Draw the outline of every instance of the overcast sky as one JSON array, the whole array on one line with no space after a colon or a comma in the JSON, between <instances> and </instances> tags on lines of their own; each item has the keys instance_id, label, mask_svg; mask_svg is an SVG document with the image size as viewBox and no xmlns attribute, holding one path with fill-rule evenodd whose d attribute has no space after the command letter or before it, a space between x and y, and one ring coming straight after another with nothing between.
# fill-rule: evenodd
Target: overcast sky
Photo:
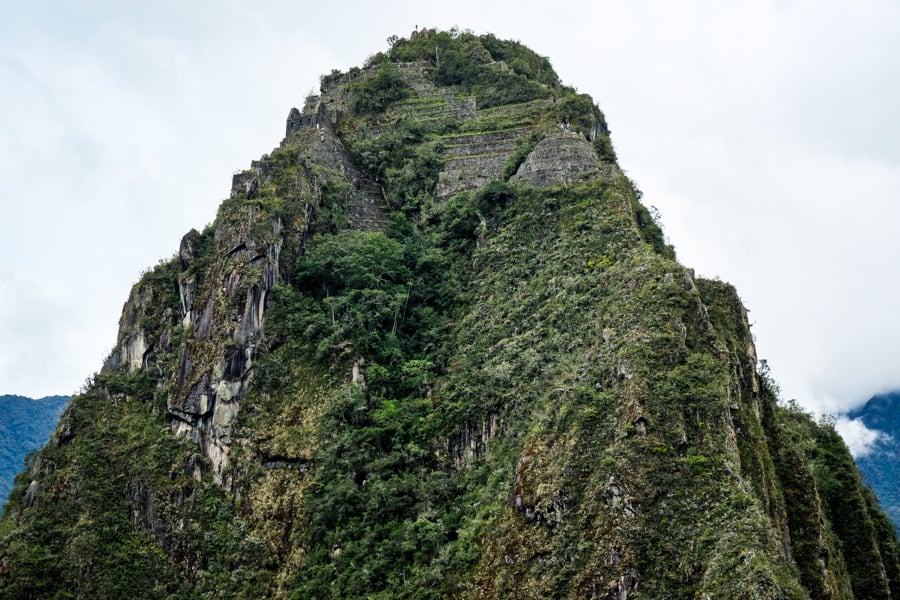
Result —
<instances>
[{"instance_id":1,"label":"overcast sky","mask_svg":"<svg viewBox=\"0 0 900 600\"><path fill-rule=\"evenodd\" d=\"M395 35L407 36L416 26L457 27L519 40L550 59L564 82L592 95L606 114L622 167L645 193L644 202L657 207L680 260L700 274L733 282L749 310L760 357L767 359L785 395L818 412L838 412L857 406L876 393L900 388L897 346L900 328L897 232L900 220L900 3L892 1L783 0L757 1L482 2L463 0L426 6L419 2L175 1L167 2L5 0L0 32L0 203L0 392L38 396L72 392L99 367L113 345L122 304L141 271L173 255L184 232L210 222L230 187L231 174L279 144L289 109L318 87L319 74L360 64ZM858 426L841 427L858 453L868 433Z\"/></svg>"}]
</instances>

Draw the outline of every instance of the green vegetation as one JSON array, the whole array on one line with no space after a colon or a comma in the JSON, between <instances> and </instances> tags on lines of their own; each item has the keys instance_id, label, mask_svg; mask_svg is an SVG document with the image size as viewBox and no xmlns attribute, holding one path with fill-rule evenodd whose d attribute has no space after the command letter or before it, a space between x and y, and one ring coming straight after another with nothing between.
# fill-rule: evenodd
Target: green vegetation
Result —
<instances>
[{"instance_id":1,"label":"green vegetation","mask_svg":"<svg viewBox=\"0 0 900 600\"><path fill-rule=\"evenodd\" d=\"M17 520L5 519L0 527L5 554L15 556L9 565L14 576L4 579L3 595L8 598L43 597L60 597L63 590L77 597L106 597L127 596L135 589L147 590L147 597L163 597L162 581L174 581L171 564L159 547L132 522L130 495L142 496L141 474L157 485L170 483L158 477L168 472L170 457L166 447L172 443L161 416L151 417L142 401L135 399L117 405L103 402L96 390L76 397L64 418L61 429L78 432L68 443L53 442L36 457L30 468L42 472L34 506L23 510ZM24 474L18 478L8 506L23 505L29 478ZM115 447L107 442L116 439Z\"/></svg>"},{"instance_id":2,"label":"green vegetation","mask_svg":"<svg viewBox=\"0 0 900 600\"><path fill-rule=\"evenodd\" d=\"M746 312L731 285L698 278L679 263L633 183L612 165L592 181L539 189L499 180L439 201L433 194L453 130L448 119L414 118L415 111L448 105L414 98L405 61L422 61L430 83L475 95L484 111L464 123L467 136L524 127L504 173L512 173L547 127L561 120L585 134L606 136L605 121L590 99L560 86L547 61L518 44L463 32L428 32L397 42L362 70L322 78L323 93L339 96L350 109L335 122L341 145L322 130L301 130L254 167L259 189L225 200L213 228L189 234L193 259L165 261L142 277L123 313L121 341L144 336L143 368L111 367L98 374L72 402L52 440L18 479L0 526L0 597L124 597L139 592L147 598L641 598L836 599L897 597L900 578L898 542L833 429L778 401L776 387L765 369L759 374ZM364 186L383 186L391 209L387 225L375 231L350 230L349 199ZM194 294L194 321L183 325L179 295Z\"/></svg>"},{"instance_id":3,"label":"green vegetation","mask_svg":"<svg viewBox=\"0 0 900 600\"><path fill-rule=\"evenodd\" d=\"M433 193L440 168L439 152L440 144L433 125L426 122L401 118L387 131L375 136L366 135L365 130L348 136L348 148L355 163L372 178L385 183L388 201L392 207L407 213L415 213Z\"/></svg>"},{"instance_id":4,"label":"green vegetation","mask_svg":"<svg viewBox=\"0 0 900 600\"><path fill-rule=\"evenodd\" d=\"M409 94L410 90L391 62L385 61L380 66L374 76L352 86L353 96L351 107L357 114L377 114L383 112L390 104L406 98Z\"/></svg>"},{"instance_id":5,"label":"green vegetation","mask_svg":"<svg viewBox=\"0 0 900 600\"><path fill-rule=\"evenodd\" d=\"M412 40L400 39L393 44L388 54L391 59L403 62L424 61L433 66L435 81L440 85L460 87L477 98L479 107L483 108L526 101L549 95L549 90L559 86L559 81L548 60L516 42L499 40L493 35L477 36L469 32L427 30Z\"/></svg>"}]
</instances>

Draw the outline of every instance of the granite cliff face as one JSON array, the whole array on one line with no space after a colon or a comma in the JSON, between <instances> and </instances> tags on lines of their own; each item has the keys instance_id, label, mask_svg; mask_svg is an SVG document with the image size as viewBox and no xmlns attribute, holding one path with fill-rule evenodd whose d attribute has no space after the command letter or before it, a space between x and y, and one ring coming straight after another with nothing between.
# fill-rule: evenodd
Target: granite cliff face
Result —
<instances>
[{"instance_id":1,"label":"granite cliff face","mask_svg":"<svg viewBox=\"0 0 900 600\"><path fill-rule=\"evenodd\" d=\"M20 475L0 525L0 593L5 597L128 597L138 588L146 597L675 598L900 598L900 556L895 535L835 432L793 407L779 406L769 374L760 373L745 311L729 284L700 279L680 263L616 161L604 117L592 99L560 84L548 61L519 44L467 33L425 30L396 41L362 67L323 76L320 95L290 111L282 144L237 175L212 227L185 235L176 256L142 276L124 306L116 347L89 387L73 400L51 442Z\"/></svg>"}]
</instances>

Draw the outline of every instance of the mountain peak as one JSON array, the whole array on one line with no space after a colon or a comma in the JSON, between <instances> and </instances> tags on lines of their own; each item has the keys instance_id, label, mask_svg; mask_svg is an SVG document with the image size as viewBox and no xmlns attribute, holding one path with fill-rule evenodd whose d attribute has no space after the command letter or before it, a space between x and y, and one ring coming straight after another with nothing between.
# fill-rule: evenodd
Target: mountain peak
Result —
<instances>
[{"instance_id":1,"label":"mountain peak","mask_svg":"<svg viewBox=\"0 0 900 600\"><path fill-rule=\"evenodd\" d=\"M81 598L129 596L138 588L148 597L331 597L890 598L900 593L897 540L837 434L795 408L779 406L768 372L760 372L745 310L731 285L701 278L679 263L636 188L618 166L605 118L591 98L561 84L548 61L521 44L466 32L418 30L356 68L323 76L320 92L289 111L281 144L235 176L212 226L186 235L177 255L143 275L123 307L117 344L103 368L66 411L56 435L17 484L0 527L1 591L9 597L52 596L62 590Z\"/></svg>"}]
</instances>

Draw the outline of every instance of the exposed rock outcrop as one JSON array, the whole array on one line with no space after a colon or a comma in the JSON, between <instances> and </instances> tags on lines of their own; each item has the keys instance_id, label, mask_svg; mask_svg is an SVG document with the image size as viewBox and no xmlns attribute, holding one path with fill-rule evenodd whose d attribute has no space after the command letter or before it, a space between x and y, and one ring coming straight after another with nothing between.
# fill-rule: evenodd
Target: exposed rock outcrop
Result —
<instances>
[{"instance_id":1,"label":"exposed rock outcrop","mask_svg":"<svg viewBox=\"0 0 900 600\"><path fill-rule=\"evenodd\" d=\"M539 187L580 182L599 176L598 159L595 151L583 135L566 130L553 131L540 140L534 149L519 168L513 178L516 182Z\"/></svg>"},{"instance_id":2,"label":"exposed rock outcrop","mask_svg":"<svg viewBox=\"0 0 900 600\"><path fill-rule=\"evenodd\" d=\"M452 136L442 139L443 154L446 158L440 174L435 194L439 198L446 198L461 192L478 188L503 177L505 168L517 146L515 142L526 133L525 129L519 128L486 133L476 133Z\"/></svg>"}]
</instances>

